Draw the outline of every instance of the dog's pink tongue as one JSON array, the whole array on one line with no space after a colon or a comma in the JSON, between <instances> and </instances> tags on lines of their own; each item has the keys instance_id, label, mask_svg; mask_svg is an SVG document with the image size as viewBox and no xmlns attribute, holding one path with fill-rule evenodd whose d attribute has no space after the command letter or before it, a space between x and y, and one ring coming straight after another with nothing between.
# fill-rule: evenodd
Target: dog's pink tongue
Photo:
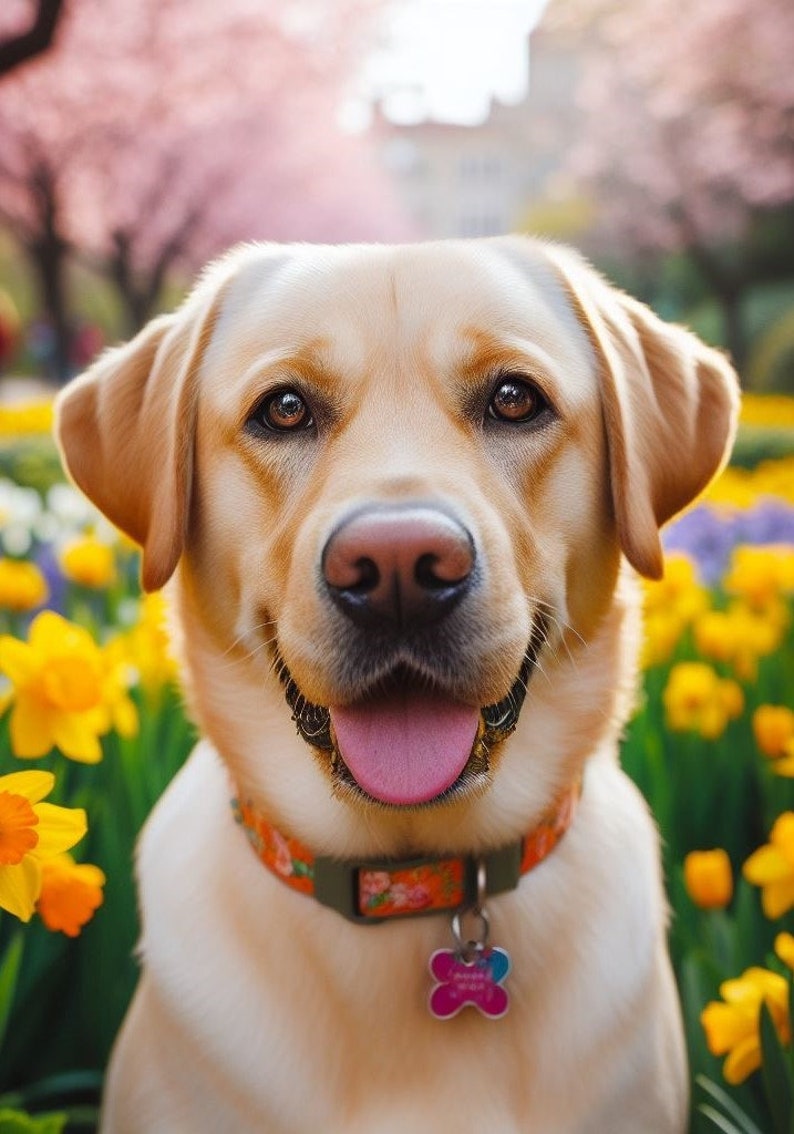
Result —
<instances>
[{"instance_id":1,"label":"dog's pink tongue","mask_svg":"<svg viewBox=\"0 0 794 1134\"><path fill-rule=\"evenodd\" d=\"M346 765L360 787L372 797L384 803L404 806L425 803L435 799L458 779L470 756L479 725L479 711L475 708L417 692L406 694L395 694L376 702L329 710L338 748Z\"/></svg>"}]
</instances>

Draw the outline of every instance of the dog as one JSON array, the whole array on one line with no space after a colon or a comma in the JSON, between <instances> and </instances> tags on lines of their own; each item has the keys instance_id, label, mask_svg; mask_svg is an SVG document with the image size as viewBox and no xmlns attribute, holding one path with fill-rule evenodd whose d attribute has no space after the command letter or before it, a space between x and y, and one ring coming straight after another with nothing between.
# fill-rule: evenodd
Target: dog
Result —
<instances>
[{"instance_id":1,"label":"dog","mask_svg":"<svg viewBox=\"0 0 794 1134\"><path fill-rule=\"evenodd\" d=\"M111 349L60 394L56 432L69 476L112 521L142 547L142 586L169 589L189 705L202 739L147 821L138 849L142 976L111 1058L101 1121L106 1134L477 1132L573 1134L673 1134L687 1128L688 1080L679 1008L666 946L666 910L657 832L642 797L618 766L618 742L635 694L639 579L663 574L659 528L698 495L724 464L735 428L738 383L726 357L614 288L572 250L519 236L398 246L243 246L211 265L177 313L157 317L128 344Z\"/></svg>"}]
</instances>

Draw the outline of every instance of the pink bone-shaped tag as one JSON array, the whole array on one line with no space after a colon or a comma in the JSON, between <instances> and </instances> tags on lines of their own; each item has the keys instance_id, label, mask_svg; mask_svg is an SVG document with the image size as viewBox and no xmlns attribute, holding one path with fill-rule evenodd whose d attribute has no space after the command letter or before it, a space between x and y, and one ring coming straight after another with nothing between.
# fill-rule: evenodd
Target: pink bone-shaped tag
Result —
<instances>
[{"instance_id":1,"label":"pink bone-shaped tag","mask_svg":"<svg viewBox=\"0 0 794 1134\"><path fill-rule=\"evenodd\" d=\"M438 1019L448 1019L455 1015L465 1006L472 1005L488 1018L497 1019L505 1015L509 1006L508 992L501 986L510 971L510 959L506 951L497 947L484 949L469 963L453 950L441 949L433 953L429 965L431 974L438 983L431 990L429 1001L430 1012Z\"/></svg>"}]
</instances>

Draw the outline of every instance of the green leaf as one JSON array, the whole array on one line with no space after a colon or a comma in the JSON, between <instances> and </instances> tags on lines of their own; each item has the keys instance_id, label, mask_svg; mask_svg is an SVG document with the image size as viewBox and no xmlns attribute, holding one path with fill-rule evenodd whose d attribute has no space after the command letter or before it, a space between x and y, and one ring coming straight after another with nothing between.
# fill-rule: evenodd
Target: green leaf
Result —
<instances>
[{"instance_id":1,"label":"green leaf","mask_svg":"<svg viewBox=\"0 0 794 1134\"><path fill-rule=\"evenodd\" d=\"M23 934L20 929L13 936L0 962L0 1049L2 1049L3 1041L10 1017L22 957L24 942Z\"/></svg>"},{"instance_id":2,"label":"green leaf","mask_svg":"<svg viewBox=\"0 0 794 1134\"><path fill-rule=\"evenodd\" d=\"M746 1134L746 1131L741 1127L737 1126L728 1118L712 1107L707 1105L703 1105L698 1108L700 1114L713 1124L716 1128L726 1134Z\"/></svg>"},{"instance_id":3,"label":"green leaf","mask_svg":"<svg viewBox=\"0 0 794 1134\"><path fill-rule=\"evenodd\" d=\"M33 1117L21 1111L1 1110L0 1115L0 1134L61 1134L65 1127L67 1120L67 1114L52 1114Z\"/></svg>"},{"instance_id":4,"label":"green leaf","mask_svg":"<svg viewBox=\"0 0 794 1134\"><path fill-rule=\"evenodd\" d=\"M762 1054L762 1076L776 1134L790 1134L792 1119L792 1081L785 1050L778 1036L769 1008L764 1001L761 1006L760 1023L760 1030Z\"/></svg>"},{"instance_id":5,"label":"green leaf","mask_svg":"<svg viewBox=\"0 0 794 1134\"><path fill-rule=\"evenodd\" d=\"M764 1134L761 1130L745 1112L725 1089L704 1075L697 1075L696 1080L697 1084L721 1107L724 1114L720 1114L708 1105L704 1105L699 1108L700 1112L713 1121L715 1115L725 1122L730 1121L730 1126L720 1126L720 1129L737 1131L741 1134Z\"/></svg>"}]
</instances>

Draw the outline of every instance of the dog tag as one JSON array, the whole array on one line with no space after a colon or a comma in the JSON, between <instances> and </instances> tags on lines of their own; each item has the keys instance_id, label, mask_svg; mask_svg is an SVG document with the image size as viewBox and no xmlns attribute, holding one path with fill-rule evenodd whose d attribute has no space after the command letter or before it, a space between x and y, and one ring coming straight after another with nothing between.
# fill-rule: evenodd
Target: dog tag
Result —
<instances>
[{"instance_id":1,"label":"dog tag","mask_svg":"<svg viewBox=\"0 0 794 1134\"><path fill-rule=\"evenodd\" d=\"M498 947L485 948L475 952L470 960L457 950L441 949L433 953L429 965L431 974L436 982L429 996L429 1008L432 1015L443 1020L453 1017L464 1007L473 1006L483 1015L491 1019L499 1019L508 1012L509 1002L508 991L502 986L510 970L510 958L506 951Z\"/></svg>"}]
</instances>

